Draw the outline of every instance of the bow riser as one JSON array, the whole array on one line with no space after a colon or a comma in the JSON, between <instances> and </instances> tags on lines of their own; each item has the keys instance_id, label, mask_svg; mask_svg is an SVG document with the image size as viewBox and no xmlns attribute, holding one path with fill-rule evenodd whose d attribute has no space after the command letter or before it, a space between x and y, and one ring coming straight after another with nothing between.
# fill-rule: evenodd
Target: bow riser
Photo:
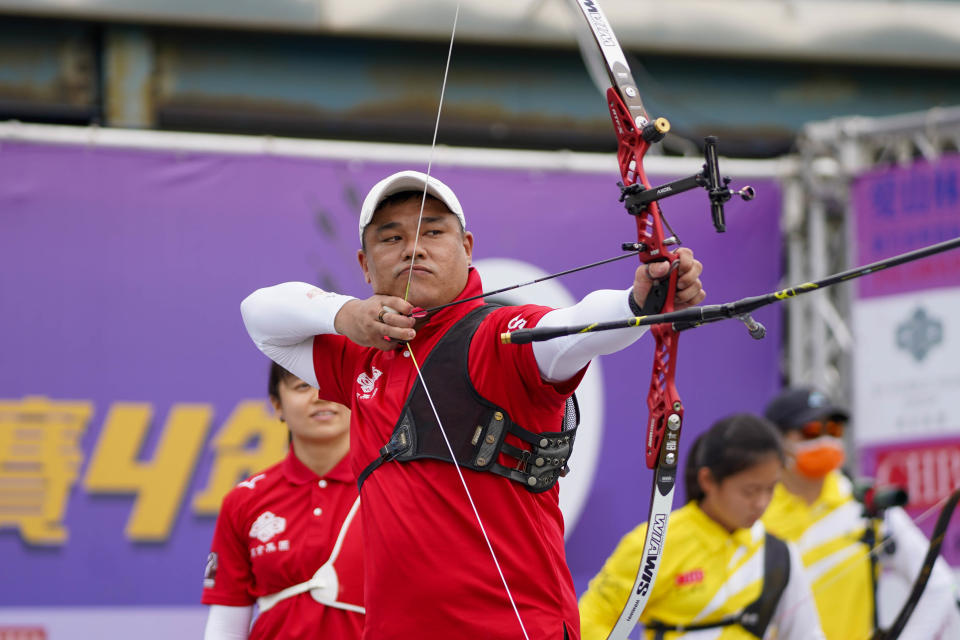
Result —
<instances>
[{"instance_id":1,"label":"bow riser","mask_svg":"<svg viewBox=\"0 0 960 640\"><path fill-rule=\"evenodd\" d=\"M678 461L678 444L684 410L675 383L675 372L679 334L668 324L661 324L653 327L651 331L656 339L654 362L648 398L649 417L646 457L647 466L652 469L660 465L670 468L672 474ZM675 289L676 279L676 270L672 270L670 282L670 303L672 309L672 293Z\"/></svg>"},{"instance_id":2,"label":"bow riser","mask_svg":"<svg viewBox=\"0 0 960 640\"><path fill-rule=\"evenodd\" d=\"M645 189L650 189L651 185L643 168L643 158L651 145L634 125L629 112L616 89L610 88L607 92L608 105L618 141L618 162L623 187L629 187L638 183ZM654 201L650 203L636 216L638 236L638 241L645 245L645 249L639 254L640 261L645 263L658 259L672 260L666 246L661 216L658 203Z\"/></svg>"},{"instance_id":3,"label":"bow riser","mask_svg":"<svg viewBox=\"0 0 960 640\"><path fill-rule=\"evenodd\" d=\"M649 417L645 457L648 468L655 469L659 462L674 468L677 462L679 431L683 416L683 409L675 383L675 369L679 335L668 325L658 325L651 329L656 341L653 367L648 399ZM651 143L635 125L630 111L624 103L618 90L612 87L607 92L608 105L618 141L618 160L623 188L638 185L650 190L651 185L643 166L643 159ZM657 261L668 261L671 265L663 306L657 312L673 311L678 270L674 266L677 256L668 249L658 202L651 201L634 213L639 243L644 246L638 255L640 262L645 264ZM655 126L652 138L661 137L669 128L665 120L659 119L655 122L662 128L662 132ZM664 451L664 439L667 432L667 419L673 415L676 428L668 430L671 436ZM645 113L640 122L648 122Z\"/></svg>"},{"instance_id":4,"label":"bow riser","mask_svg":"<svg viewBox=\"0 0 960 640\"><path fill-rule=\"evenodd\" d=\"M638 132L631 115L616 89L611 86L606 93L610 114L618 141L618 162L625 186L630 186L636 182L636 167L642 167L642 159L650 145Z\"/></svg>"}]
</instances>

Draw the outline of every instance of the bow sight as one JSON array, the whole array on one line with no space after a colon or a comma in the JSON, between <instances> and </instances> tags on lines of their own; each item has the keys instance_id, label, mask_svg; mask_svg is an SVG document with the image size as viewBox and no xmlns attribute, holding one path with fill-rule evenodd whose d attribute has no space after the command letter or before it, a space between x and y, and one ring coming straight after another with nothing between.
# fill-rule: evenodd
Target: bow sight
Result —
<instances>
[{"instance_id":1,"label":"bow sight","mask_svg":"<svg viewBox=\"0 0 960 640\"><path fill-rule=\"evenodd\" d=\"M700 173L655 187L647 188L638 182L629 186L619 183L621 190L620 202L624 202L629 214L640 217L648 204L699 187L706 189L711 204L712 218L714 226L718 232L725 232L725 221L724 204L735 195L739 195L744 201L751 201L757 194L752 187L746 186L736 192L729 188L731 177L720 177L717 149L717 137L707 135L704 148L705 162ZM675 235L667 240L665 244L679 244ZM633 250L634 244L624 245L625 250Z\"/></svg>"},{"instance_id":2,"label":"bow sight","mask_svg":"<svg viewBox=\"0 0 960 640\"><path fill-rule=\"evenodd\" d=\"M639 182L624 187L623 182L617 183L621 190L620 201L624 203L628 213L642 220L650 203L699 187L706 189L710 201L713 224L717 232L725 232L725 219L724 204L737 194L745 201L751 201L757 194L752 187L746 186L736 192L729 188L731 177L720 177L717 148L717 137L706 136L704 150L705 162L700 173L655 187L648 188ZM747 313L736 316L743 322L754 339L762 339L766 334L766 328ZM653 295L652 306L645 305L642 313L651 314L660 312L665 291L658 285L651 291ZM654 248L640 242L622 244L623 251L650 253ZM661 220L671 233L670 237L663 239L663 245L667 246L681 244L661 210ZM670 127L666 123L662 132L654 138L646 135L649 125L642 130L645 140L659 141ZM686 326L677 322L673 327L677 331L695 326L692 322ZM666 120L658 117L657 122Z\"/></svg>"}]
</instances>

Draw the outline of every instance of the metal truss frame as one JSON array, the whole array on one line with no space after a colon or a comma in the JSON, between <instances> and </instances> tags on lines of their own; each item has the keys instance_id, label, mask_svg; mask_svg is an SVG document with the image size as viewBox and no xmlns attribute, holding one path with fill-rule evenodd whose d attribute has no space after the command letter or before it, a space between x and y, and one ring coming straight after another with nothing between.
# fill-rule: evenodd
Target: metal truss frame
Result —
<instances>
[{"instance_id":1,"label":"metal truss frame","mask_svg":"<svg viewBox=\"0 0 960 640\"><path fill-rule=\"evenodd\" d=\"M853 220L850 185L857 176L875 167L896 164L910 164L920 157L933 163L943 153L960 151L960 106L879 118L861 117L838 118L806 124L797 140L799 161L795 175L784 177L784 204L782 227L786 256L785 283L793 284L817 279L852 266L849 251ZM809 384L828 390L840 400L849 404L852 400L852 357L855 338L850 329L852 289L848 287L832 287L816 295L795 299L787 306L786 335L782 372L788 385Z\"/></svg>"}]
</instances>

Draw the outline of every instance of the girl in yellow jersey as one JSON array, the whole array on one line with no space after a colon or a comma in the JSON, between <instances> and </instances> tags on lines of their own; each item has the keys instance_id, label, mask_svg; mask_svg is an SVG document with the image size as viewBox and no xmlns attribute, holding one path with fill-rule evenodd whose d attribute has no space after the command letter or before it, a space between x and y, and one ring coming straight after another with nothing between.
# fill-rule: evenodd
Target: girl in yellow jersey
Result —
<instances>
[{"instance_id":1,"label":"girl in yellow jersey","mask_svg":"<svg viewBox=\"0 0 960 640\"><path fill-rule=\"evenodd\" d=\"M719 421L695 441L686 463L687 504L670 515L661 564L649 601L641 617L647 639L747 640L766 637L781 640L823 640L816 609L796 551L786 544L766 533L760 519L780 478L784 457L779 434L767 420L750 414L738 414ZM644 523L625 536L580 600L581 632L583 640L604 639L618 618L639 566L646 527Z\"/></svg>"}]
</instances>

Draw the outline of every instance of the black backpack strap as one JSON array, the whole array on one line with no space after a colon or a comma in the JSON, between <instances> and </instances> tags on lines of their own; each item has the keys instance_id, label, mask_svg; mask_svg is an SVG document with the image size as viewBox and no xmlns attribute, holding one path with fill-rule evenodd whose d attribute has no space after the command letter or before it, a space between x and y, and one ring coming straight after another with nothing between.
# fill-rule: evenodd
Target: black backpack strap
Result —
<instances>
[{"instance_id":1,"label":"black backpack strap","mask_svg":"<svg viewBox=\"0 0 960 640\"><path fill-rule=\"evenodd\" d=\"M716 621L708 623L700 623L685 625L669 625L656 620L644 625L644 628L654 632L654 640L663 640L667 631L683 633L707 629L729 626L739 622L740 616L728 616Z\"/></svg>"},{"instance_id":2,"label":"black backpack strap","mask_svg":"<svg viewBox=\"0 0 960 640\"><path fill-rule=\"evenodd\" d=\"M685 625L667 625L656 620L645 626L648 630L654 631L656 640L663 640L667 631L686 632L720 627L738 624L757 638L762 640L789 580L790 572L790 561L789 550L785 542L768 533L765 537L763 582L760 595L738 615L725 617L715 622Z\"/></svg>"},{"instance_id":3,"label":"black backpack strap","mask_svg":"<svg viewBox=\"0 0 960 640\"><path fill-rule=\"evenodd\" d=\"M763 583L761 594L754 602L747 606L740 616L740 625L746 630L758 638L763 638L790 578L790 567L791 563L789 550L786 543L767 532L765 542Z\"/></svg>"}]
</instances>

